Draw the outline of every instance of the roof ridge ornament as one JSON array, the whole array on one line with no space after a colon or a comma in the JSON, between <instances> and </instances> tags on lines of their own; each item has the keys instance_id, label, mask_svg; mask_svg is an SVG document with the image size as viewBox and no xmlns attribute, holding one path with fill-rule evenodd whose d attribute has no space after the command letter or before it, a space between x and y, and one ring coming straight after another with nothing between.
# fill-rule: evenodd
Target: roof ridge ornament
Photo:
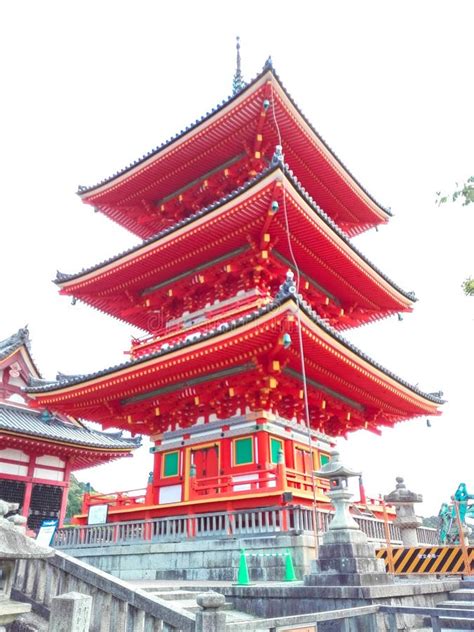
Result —
<instances>
[{"instance_id":1,"label":"roof ridge ornament","mask_svg":"<svg viewBox=\"0 0 474 632\"><path fill-rule=\"evenodd\" d=\"M24 344L30 352L31 339L30 341L28 325L25 325L25 327L21 328L15 333L3 340L0 340L0 354L4 352L9 354L16 348L18 348Z\"/></svg>"},{"instance_id":2,"label":"roof ridge ornament","mask_svg":"<svg viewBox=\"0 0 474 632\"><path fill-rule=\"evenodd\" d=\"M272 157L271 162L272 166L281 165L285 166L284 165L284 157L282 145L277 145L276 144L274 153Z\"/></svg>"},{"instance_id":3,"label":"roof ridge ornament","mask_svg":"<svg viewBox=\"0 0 474 632\"><path fill-rule=\"evenodd\" d=\"M263 70L267 70L269 69L273 70L274 69L271 55L269 55L264 64Z\"/></svg>"},{"instance_id":4,"label":"roof ridge ornament","mask_svg":"<svg viewBox=\"0 0 474 632\"><path fill-rule=\"evenodd\" d=\"M236 69L233 80L233 91L232 93L234 97L237 94L245 87L245 82L241 70L240 42L240 38L238 35L236 38Z\"/></svg>"},{"instance_id":5,"label":"roof ridge ornament","mask_svg":"<svg viewBox=\"0 0 474 632\"><path fill-rule=\"evenodd\" d=\"M286 278L283 284L280 285L279 290L276 296L276 300L280 300L286 298L291 295L295 297L297 293L297 289L295 281L295 276L292 270L289 269L286 274Z\"/></svg>"}]
</instances>

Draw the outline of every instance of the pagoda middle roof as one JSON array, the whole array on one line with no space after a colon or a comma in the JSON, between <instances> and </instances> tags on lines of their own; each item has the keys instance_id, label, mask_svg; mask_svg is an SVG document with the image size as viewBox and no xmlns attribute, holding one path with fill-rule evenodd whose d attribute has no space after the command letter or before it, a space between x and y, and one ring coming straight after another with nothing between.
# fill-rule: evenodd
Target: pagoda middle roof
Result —
<instances>
[{"instance_id":1,"label":"pagoda middle roof","mask_svg":"<svg viewBox=\"0 0 474 632\"><path fill-rule=\"evenodd\" d=\"M405 418L423 414L437 414L437 406L443 403L442 393L426 393L402 379L378 363L324 322L300 296L296 297L294 291L294 284L288 281L283 284L277 297L270 303L250 313L219 327L195 336L190 340L182 340L175 343L166 345L161 349L132 360L89 374L27 388L28 392L44 406L48 400L56 406L74 396L75 389L81 389L85 394L96 391L98 384L103 393L102 397L111 397L104 390L110 378L123 395L127 387L129 392L139 393L140 389L135 386L126 386L136 368L151 380L151 374L170 356L176 357L177 353L183 359L182 351L186 351L192 354L195 347L216 340L230 336L237 336L240 330L248 331L249 324L256 326L262 321L262 331L267 331L263 323L268 323L268 317L280 316L288 310L294 311L298 304L304 315L313 325L313 330L316 336L321 332L330 345L335 345L344 349L348 359L341 360L348 371L353 372L356 366L355 361L363 366L366 362L376 374L382 374L390 381L390 385L385 386L377 379L372 384L383 390L392 397L408 398L412 400ZM370 375L363 370L361 374L353 375L359 383L363 375ZM90 383L95 383L92 389ZM228 347L220 345L222 349ZM181 359L177 364L183 363Z\"/></svg>"},{"instance_id":2,"label":"pagoda middle roof","mask_svg":"<svg viewBox=\"0 0 474 632\"><path fill-rule=\"evenodd\" d=\"M372 299L376 305L384 305L393 311L406 311L416 298L413 293L402 289L360 252L347 235L314 201L286 165L278 163L269 167L233 192L207 207L203 208L137 245L117 255L77 273L69 274L58 272L55 282L61 287L62 293L75 296L102 310L114 314L108 305L107 293L117 287L140 290L148 284L163 280L172 275L181 273L206 260L226 253L226 249L247 243L248 233L241 236L243 217L258 229L260 220L263 226L268 209L262 191L271 196L271 186L276 182L281 182L297 204L306 210L304 216L306 223L295 222L291 227L291 233L312 247L313 257L317 246L321 246L321 257L331 257L336 261L339 283L331 290L338 298L342 287L348 296L341 297L348 301L357 295L359 301L363 296L362 279L370 279ZM287 236L282 228L278 248L287 249ZM316 242L313 238L317 231L324 235L324 243ZM193 259L192 254L193 247L201 253ZM350 279L350 266L358 271ZM127 320L145 329L140 321ZM316 265L313 260L306 266L310 268ZM236 227L237 218L240 226L240 233ZM219 239L218 229L225 236ZM355 290L351 296L350 283ZM299 262L301 270L306 267ZM166 258L166 266L161 265ZM346 257L340 254L346 251Z\"/></svg>"},{"instance_id":3,"label":"pagoda middle roof","mask_svg":"<svg viewBox=\"0 0 474 632\"><path fill-rule=\"evenodd\" d=\"M82 199L141 237L150 237L150 228L134 219L131 209L163 199L189 183L218 168L241 153L244 146L254 147L256 136L263 136L263 144L267 149L281 143L287 160L296 172L303 185L332 218L336 220L352 236L374 226L387 222L390 211L379 204L358 182L305 117L283 85L271 64L266 63L262 72L239 93L231 97L175 136L117 173L93 186L79 188L78 193ZM262 125L262 111L266 121ZM269 104L262 110L264 102Z\"/></svg>"}]
</instances>

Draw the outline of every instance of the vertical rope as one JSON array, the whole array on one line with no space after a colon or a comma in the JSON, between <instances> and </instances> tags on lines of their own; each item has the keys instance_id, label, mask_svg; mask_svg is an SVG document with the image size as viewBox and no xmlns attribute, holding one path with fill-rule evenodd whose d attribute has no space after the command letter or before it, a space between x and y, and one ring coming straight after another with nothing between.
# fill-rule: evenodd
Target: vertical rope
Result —
<instances>
[{"instance_id":1,"label":"vertical rope","mask_svg":"<svg viewBox=\"0 0 474 632\"><path fill-rule=\"evenodd\" d=\"M296 272L296 287L297 291L296 295L298 332L298 336L301 364L301 371L303 383L303 387L305 418L305 423L306 427L311 460L314 466L310 420L309 403L306 374L304 344L303 345L301 318L300 297L300 282L301 276L299 267L293 250L289 222L286 199L286 192L283 188L283 204L285 224L285 229L290 257ZM311 479L313 494L313 520L315 543L315 557L318 558L319 546L319 532L317 518L317 494L316 479L314 475L314 467L311 467ZM280 130L276 116L274 94L272 85L271 98L272 112L277 132L279 145L282 147L282 139Z\"/></svg>"}]
</instances>

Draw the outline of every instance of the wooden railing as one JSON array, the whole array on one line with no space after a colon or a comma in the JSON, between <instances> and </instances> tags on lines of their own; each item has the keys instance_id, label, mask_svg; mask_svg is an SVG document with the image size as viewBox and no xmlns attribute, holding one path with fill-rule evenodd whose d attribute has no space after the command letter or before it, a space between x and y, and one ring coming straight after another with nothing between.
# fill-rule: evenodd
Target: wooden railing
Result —
<instances>
[{"instance_id":1,"label":"wooden railing","mask_svg":"<svg viewBox=\"0 0 474 632\"><path fill-rule=\"evenodd\" d=\"M116 508L120 507L139 506L143 506L146 501L146 491L143 487L139 489L101 494L103 493L91 493L85 492L83 496L82 503L81 513L87 514L90 506L103 504L107 504Z\"/></svg>"},{"instance_id":2,"label":"wooden railing","mask_svg":"<svg viewBox=\"0 0 474 632\"><path fill-rule=\"evenodd\" d=\"M255 536L266 534L314 534L314 513L312 509L300 506L278 507L228 512L216 512L145 520L110 523L103 525L89 525L65 527L56 532L53 543L56 548L69 548L113 545L152 541L173 541L197 538ZM368 540L384 547L385 541L384 521L364 516L354 516L361 529L368 536ZM321 536L327 529L333 513L326 510L317 510L318 532ZM418 531L420 544L435 544L436 530L424 528ZM401 535L399 529L390 522L389 526L392 545L401 545Z\"/></svg>"},{"instance_id":3,"label":"wooden railing","mask_svg":"<svg viewBox=\"0 0 474 632\"><path fill-rule=\"evenodd\" d=\"M154 350L158 345L162 345L173 338L173 342L190 335L195 331L204 332L212 328L219 327L220 321L233 320L245 312L260 306L263 297L253 293L251 295L240 298L236 297L222 301L218 304L205 307L187 315L186 319L180 318L172 319L178 321L170 325L169 321L161 323L159 316L156 320L158 325L155 333L132 341L131 357L139 357Z\"/></svg>"},{"instance_id":4,"label":"wooden railing","mask_svg":"<svg viewBox=\"0 0 474 632\"><path fill-rule=\"evenodd\" d=\"M191 478L191 497L202 497L206 495L210 492L212 496L229 494L236 495L245 493L259 491L266 491L269 489L275 489L282 484L278 479L278 472L277 467L258 470L249 471L236 475L221 475L199 479Z\"/></svg>"},{"instance_id":5,"label":"wooden railing","mask_svg":"<svg viewBox=\"0 0 474 632\"><path fill-rule=\"evenodd\" d=\"M325 498L329 487L329 482L318 478L314 479L312 474L302 473L283 464L277 464L265 468L230 474L222 474L209 477L197 478L193 476L190 479L190 501L206 498L225 497L234 498L250 492L256 495L264 495L268 492L291 491L297 497L313 498L313 484L317 492L317 499ZM81 513L87 516L89 507L100 504L107 504L112 509L137 507L142 508L149 504L154 505L154 495L153 486L149 485L146 489L106 493L84 493ZM382 511L379 499L366 499L370 509ZM362 504L356 504L360 511ZM388 511L394 515L392 507Z\"/></svg>"},{"instance_id":6,"label":"wooden railing","mask_svg":"<svg viewBox=\"0 0 474 632\"><path fill-rule=\"evenodd\" d=\"M162 630L195 632L195 616L187 611L158 598L83 562L58 551L54 556L45 560L18 560L12 595L16 599L31 603L34 610L47 619L52 599L58 595L73 591L92 596L92 613L90 630L94 632L109 630L143 632L147 630Z\"/></svg>"}]
</instances>

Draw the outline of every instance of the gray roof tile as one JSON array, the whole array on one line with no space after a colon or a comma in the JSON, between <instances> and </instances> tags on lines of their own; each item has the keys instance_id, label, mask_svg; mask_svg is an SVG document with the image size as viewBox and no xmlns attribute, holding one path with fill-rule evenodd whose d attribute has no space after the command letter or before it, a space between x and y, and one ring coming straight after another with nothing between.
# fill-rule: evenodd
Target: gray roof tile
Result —
<instances>
[{"instance_id":1,"label":"gray roof tile","mask_svg":"<svg viewBox=\"0 0 474 632\"><path fill-rule=\"evenodd\" d=\"M101 448L108 450L131 449L138 448L141 442L140 437L132 438L123 438L121 433L106 433L90 429L85 426L79 426L67 423L45 411L30 410L21 406L0 403L0 434L2 431L14 432L55 441L61 441L86 447Z\"/></svg>"}]
</instances>

